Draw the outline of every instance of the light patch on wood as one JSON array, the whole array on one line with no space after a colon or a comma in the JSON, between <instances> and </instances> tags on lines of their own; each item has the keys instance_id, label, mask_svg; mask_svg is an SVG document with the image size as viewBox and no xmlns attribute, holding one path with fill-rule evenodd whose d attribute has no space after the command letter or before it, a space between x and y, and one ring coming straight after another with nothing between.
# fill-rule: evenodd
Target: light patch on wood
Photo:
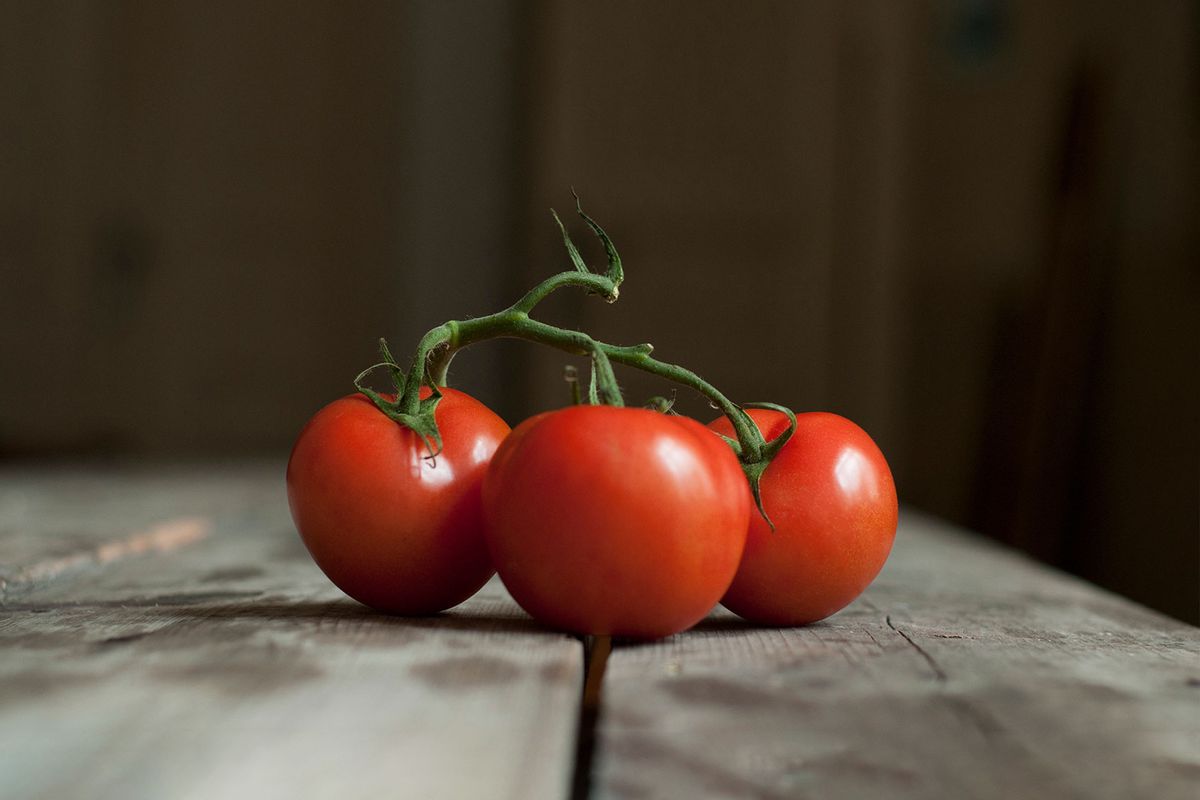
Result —
<instances>
[{"instance_id":1,"label":"light patch on wood","mask_svg":"<svg viewBox=\"0 0 1200 800\"><path fill-rule=\"evenodd\" d=\"M151 528L120 539L104 542L87 551L43 560L27 565L5 578L0 578L0 592L7 591L9 587L46 581L56 577L92 566L102 566L123 558L155 553L168 552L202 540L212 531L212 520L202 517L183 517L165 521Z\"/></svg>"}]
</instances>

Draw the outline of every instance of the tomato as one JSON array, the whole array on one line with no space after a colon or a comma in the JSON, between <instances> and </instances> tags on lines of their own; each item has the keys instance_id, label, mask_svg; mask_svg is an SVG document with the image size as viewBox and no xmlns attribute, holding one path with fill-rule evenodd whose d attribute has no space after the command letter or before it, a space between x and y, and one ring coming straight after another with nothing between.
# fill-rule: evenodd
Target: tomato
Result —
<instances>
[{"instance_id":1,"label":"tomato","mask_svg":"<svg viewBox=\"0 0 1200 800\"><path fill-rule=\"evenodd\" d=\"M775 625L800 625L823 619L852 602L877 575L889 555L897 528L898 506L893 477L881 451L862 429L843 417L828 413L798 413L796 431L762 475L760 487L763 506L776 527L774 533L756 511L752 516L743 559L731 586L721 603L747 620ZM747 411L769 442L787 429L787 418L777 411L753 409ZM732 435L732 425L723 417L709 426L722 434Z\"/></svg>"},{"instance_id":2,"label":"tomato","mask_svg":"<svg viewBox=\"0 0 1200 800\"><path fill-rule=\"evenodd\" d=\"M490 458L510 429L502 419L468 394L445 388L434 415L443 439L443 451L429 460L427 446L418 434L388 418L361 393L338 399L317 413L303 429L293 449L287 469L288 500L294 522L313 559L335 585L351 597L378 610L398 614L429 614L454 606L476 592L494 573L482 534L480 487Z\"/></svg>"},{"instance_id":3,"label":"tomato","mask_svg":"<svg viewBox=\"0 0 1200 800\"><path fill-rule=\"evenodd\" d=\"M752 499L735 455L721 439L693 420L642 409L601 406L576 406L526 419L500 447L485 478L483 491L487 542L499 574L515 600L536 619L552 627L583 634L607 634L647 639L669 635L694 625L715 606L732 580L741 556Z\"/></svg>"}]
</instances>

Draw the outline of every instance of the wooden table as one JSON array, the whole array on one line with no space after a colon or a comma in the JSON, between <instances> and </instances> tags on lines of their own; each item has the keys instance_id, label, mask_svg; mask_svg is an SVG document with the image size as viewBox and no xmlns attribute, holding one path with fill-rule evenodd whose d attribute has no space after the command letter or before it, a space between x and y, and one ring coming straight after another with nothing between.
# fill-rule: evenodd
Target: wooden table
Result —
<instances>
[{"instance_id":1,"label":"wooden table","mask_svg":"<svg viewBox=\"0 0 1200 800\"><path fill-rule=\"evenodd\" d=\"M401 619L377 615L340 595L307 559L287 515L279 464L202 467L0 470L0 793L2 798L504 798L1189 798L1200 796L1200 632L915 513L903 515L896 548L883 574L857 603L823 623L800 629L755 628L718 609L694 631L649 644L581 640L539 628L494 581L468 603L435 618Z\"/></svg>"}]
</instances>

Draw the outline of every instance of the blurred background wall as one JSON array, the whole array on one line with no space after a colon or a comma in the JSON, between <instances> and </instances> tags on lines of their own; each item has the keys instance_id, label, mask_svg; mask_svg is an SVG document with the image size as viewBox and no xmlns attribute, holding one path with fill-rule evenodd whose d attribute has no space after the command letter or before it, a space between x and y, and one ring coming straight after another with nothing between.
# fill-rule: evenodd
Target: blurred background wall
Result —
<instances>
[{"instance_id":1,"label":"blurred background wall","mask_svg":"<svg viewBox=\"0 0 1200 800\"><path fill-rule=\"evenodd\" d=\"M629 277L615 307L578 295L553 298L542 314L619 343L653 341L662 357L688 364L738 400L771 399L802 409L832 409L863 424L890 457L904 501L983 531L1171 614L1200 621L1198 148L1200 20L1195 3L963 0L880 2L356 3L0 2L0 458L184 458L285 452L304 420L372 360L378 335L406 353L423 331L448 318L492 312L567 262L547 209L570 210L572 185L620 247ZM511 420L565 402L561 354L499 342L463 354L451 382L477 393ZM669 388L625 371L631 402ZM681 396L681 409L706 419L713 413L702 400Z\"/></svg>"}]
</instances>

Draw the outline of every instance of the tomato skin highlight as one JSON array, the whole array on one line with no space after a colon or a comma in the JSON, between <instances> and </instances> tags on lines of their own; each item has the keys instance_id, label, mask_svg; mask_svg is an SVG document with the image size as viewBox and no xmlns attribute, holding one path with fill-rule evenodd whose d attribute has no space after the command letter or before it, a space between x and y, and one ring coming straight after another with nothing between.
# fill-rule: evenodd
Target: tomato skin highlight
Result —
<instances>
[{"instance_id":1,"label":"tomato skin highlight","mask_svg":"<svg viewBox=\"0 0 1200 800\"><path fill-rule=\"evenodd\" d=\"M740 561L752 499L736 457L725 443L696 421L642 409L581 405L543 414L522 422L500 447L485 478L483 492L487 542L497 569L511 595L529 614L550 627L583 634L605 634L644 639L660 638L693 626L713 608L727 589Z\"/></svg>"},{"instance_id":2,"label":"tomato skin highlight","mask_svg":"<svg viewBox=\"0 0 1200 800\"><path fill-rule=\"evenodd\" d=\"M339 398L318 412L301 431L289 460L286 478L290 510L298 532L316 563L335 585L355 600L383 612L407 615L431 614L452 607L474 594L494 573L482 534L481 484L491 457L509 431L508 424L478 401L464 393L445 387L435 415L443 440L443 449L434 462L427 459L428 449L419 435L388 418L361 393Z\"/></svg>"},{"instance_id":3,"label":"tomato skin highlight","mask_svg":"<svg viewBox=\"0 0 1200 800\"><path fill-rule=\"evenodd\" d=\"M745 551L737 575L721 603L741 617L754 622L783 626L803 625L828 617L852 602L875 579L890 553L898 523L898 501L893 477L883 455L872 439L856 424L833 413L813 412L798 415L796 432L764 472L759 486L764 507L776 527L774 533L757 512L751 515ZM769 442L787 429L787 417L776 411L751 409L747 411ZM728 419L720 418L709 426L726 435L733 434Z\"/></svg>"}]
</instances>

